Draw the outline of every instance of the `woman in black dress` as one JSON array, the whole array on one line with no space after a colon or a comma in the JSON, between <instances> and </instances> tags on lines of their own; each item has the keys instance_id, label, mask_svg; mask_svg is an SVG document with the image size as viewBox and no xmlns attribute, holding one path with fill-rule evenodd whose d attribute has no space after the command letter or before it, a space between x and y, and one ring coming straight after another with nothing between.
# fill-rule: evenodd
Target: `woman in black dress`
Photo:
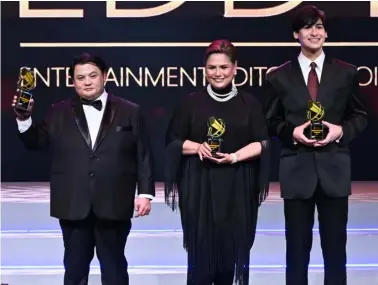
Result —
<instances>
[{"instance_id":1,"label":"woman in black dress","mask_svg":"<svg viewBox=\"0 0 378 285\"><path fill-rule=\"evenodd\" d=\"M166 203L175 209L178 201L184 236L184 247L188 253L188 268L187 285L214 285L248 284L250 251L254 241L259 206L267 197L269 182L268 132L259 102L251 95L237 89L233 82L237 69L235 47L228 40L217 40L208 47L205 56L207 87L186 97L176 109L168 127L166 138L166 172L165 191ZM218 138L221 138L220 150L212 149L219 145Z\"/></svg>"}]
</instances>

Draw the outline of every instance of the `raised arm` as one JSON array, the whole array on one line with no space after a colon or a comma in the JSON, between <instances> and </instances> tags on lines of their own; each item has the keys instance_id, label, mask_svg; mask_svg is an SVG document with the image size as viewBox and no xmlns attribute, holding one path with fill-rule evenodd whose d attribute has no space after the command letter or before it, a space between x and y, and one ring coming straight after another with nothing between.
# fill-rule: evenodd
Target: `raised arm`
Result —
<instances>
[{"instance_id":1,"label":"raised arm","mask_svg":"<svg viewBox=\"0 0 378 285\"><path fill-rule=\"evenodd\" d=\"M24 111L19 110L15 108L17 97L16 95L13 101L12 106L16 115L16 120L19 132L19 137L26 149L31 150L39 150L47 148L49 145L49 140L48 125L50 124L52 113L53 115L54 106L52 106L44 120L40 123L36 124L33 123L31 116L34 105L34 101L32 98L28 110Z\"/></svg>"}]
</instances>

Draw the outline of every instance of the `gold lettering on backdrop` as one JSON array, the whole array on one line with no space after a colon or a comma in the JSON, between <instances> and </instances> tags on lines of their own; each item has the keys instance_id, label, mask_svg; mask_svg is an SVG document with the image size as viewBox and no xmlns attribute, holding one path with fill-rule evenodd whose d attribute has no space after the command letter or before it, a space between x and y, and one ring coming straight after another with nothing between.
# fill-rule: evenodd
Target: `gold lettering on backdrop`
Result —
<instances>
[{"instance_id":1,"label":"gold lettering on backdrop","mask_svg":"<svg viewBox=\"0 0 378 285\"><path fill-rule=\"evenodd\" d=\"M122 86L122 81L123 83L122 76L122 75L120 76L121 86L114 72L113 68L109 68L107 74L107 75L105 79L106 83L110 82L114 82L114 84L118 87Z\"/></svg>"},{"instance_id":2,"label":"gold lettering on backdrop","mask_svg":"<svg viewBox=\"0 0 378 285\"><path fill-rule=\"evenodd\" d=\"M135 74L134 74L130 68L126 68L126 75L125 73L126 81L126 86L130 86L130 76L135 80L138 85L138 86L143 87L143 68L141 67L138 68L139 74L139 78L137 78ZM121 70L123 70L122 68Z\"/></svg>"},{"instance_id":3,"label":"gold lettering on backdrop","mask_svg":"<svg viewBox=\"0 0 378 285\"><path fill-rule=\"evenodd\" d=\"M83 18L84 14L84 13L83 9L30 9L29 6L29 2L31 1L18 1L19 3L19 17L22 18Z\"/></svg>"},{"instance_id":4,"label":"gold lettering on backdrop","mask_svg":"<svg viewBox=\"0 0 378 285\"><path fill-rule=\"evenodd\" d=\"M198 67L200 68L195 68L197 69L201 72L202 76L201 75L202 82L202 86L206 86L207 81L206 79L206 75L205 68L203 67ZM192 85L195 86L197 86L197 84Z\"/></svg>"},{"instance_id":5,"label":"gold lettering on backdrop","mask_svg":"<svg viewBox=\"0 0 378 285\"><path fill-rule=\"evenodd\" d=\"M56 86L59 87L60 85L60 72L61 70L65 70L65 68L63 67L52 67L51 70L54 71L55 71L56 77Z\"/></svg>"},{"instance_id":6,"label":"gold lettering on backdrop","mask_svg":"<svg viewBox=\"0 0 378 285\"><path fill-rule=\"evenodd\" d=\"M267 74L277 68L278 67L275 66L268 68L266 74Z\"/></svg>"},{"instance_id":7,"label":"gold lettering on backdrop","mask_svg":"<svg viewBox=\"0 0 378 285\"><path fill-rule=\"evenodd\" d=\"M127 87L133 86L138 87L159 87L176 88L188 86L195 87L203 87L207 85L204 67L191 67L186 69L180 66L166 66L158 69L154 68L153 70L147 67L110 67L106 77L106 86ZM36 80L36 87L38 84L53 88L68 87L73 87L72 80L69 74L69 67L63 67L56 66L43 69L34 68ZM235 80L236 86L263 86L266 74L278 67L274 66L254 66L242 67L238 66L237 73ZM378 66L359 66L358 69L362 76L360 83L360 87L369 86L378 86Z\"/></svg>"},{"instance_id":8,"label":"gold lettering on backdrop","mask_svg":"<svg viewBox=\"0 0 378 285\"><path fill-rule=\"evenodd\" d=\"M249 78L249 86L254 86L254 80L253 76L248 76ZM250 67L249 70L249 74L253 74L253 67Z\"/></svg>"},{"instance_id":9,"label":"gold lettering on backdrop","mask_svg":"<svg viewBox=\"0 0 378 285\"><path fill-rule=\"evenodd\" d=\"M249 75L244 68L237 67L237 75L238 79L240 78L240 74L241 72L244 76L244 79L241 81L236 82L236 80L234 80L235 85L243 85L247 83L248 82L248 78L250 77Z\"/></svg>"},{"instance_id":10,"label":"gold lettering on backdrop","mask_svg":"<svg viewBox=\"0 0 378 285\"><path fill-rule=\"evenodd\" d=\"M167 87L176 87L180 86L176 83L174 83L170 80L176 79L179 77L172 71L176 70L177 72L177 67L168 67L167 70Z\"/></svg>"},{"instance_id":11,"label":"gold lettering on backdrop","mask_svg":"<svg viewBox=\"0 0 378 285\"><path fill-rule=\"evenodd\" d=\"M46 71L46 77L44 77L40 71L36 68L33 69L35 74L36 80L36 86L38 85L38 81L41 80L43 84L45 84L46 87L51 87L50 84L50 69L52 68L47 68Z\"/></svg>"},{"instance_id":12,"label":"gold lettering on backdrop","mask_svg":"<svg viewBox=\"0 0 378 285\"><path fill-rule=\"evenodd\" d=\"M148 80L149 78L152 82L152 85L156 87L160 79L161 81L161 86L163 87L165 86L164 81L165 83L164 77L165 75L164 68L163 66L160 70L159 74L156 80L153 79L152 75L149 70L148 68L144 68L145 72L145 85L146 87L149 86Z\"/></svg>"},{"instance_id":13,"label":"gold lettering on backdrop","mask_svg":"<svg viewBox=\"0 0 378 285\"><path fill-rule=\"evenodd\" d=\"M107 11L107 18L122 17L124 18L128 17L139 18L156 16L168 13L174 10L186 2L184 1L170 1L170 2L156 7L139 9L116 9L116 1L106 1Z\"/></svg>"},{"instance_id":14,"label":"gold lettering on backdrop","mask_svg":"<svg viewBox=\"0 0 378 285\"><path fill-rule=\"evenodd\" d=\"M224 17L267 17L274 16L288 12L288 11L293 9L297 6L304 1L290 1L273 7L254 9L235 9L234 6L234 2L235 1L232 0L228 1L224 1L225 7Z\"/></svg>"},{"instance_id":15,"label":"gold lettering on backdrop","mask_svg":"<svg viewBox=\"0 0 378 285\"><path fill-rule=\"evenodd\" d=\"M263 84L264 77L266 73L264 74L263 75L263 70L267 70L269 68L267 67L255 67L253 68L258 70L258 81L259 79L258 83L259 85L257 86L262 86Z\"/></svg>"},{"instance_id":16,"label":"gold lettering on backdrop","mask_svg":"<svg viewBox=\"0 0 378 285\"><path fill-rule=\"evenodd\" d=\"M378 1L370 1L370 17L378 17Z\"/></svg>"},{"instance_id":17,"label":"gold lettering on backdrop","mask_svg":"<svg viewBox=\"0 0 378 285\"><path fill-rule=\"evenodd\" d=\"M378 67L376 66L372 69L366 66L361 66L356 69L359 71L366 71L363 73L367 72L368 76L368 78L366 82L360 82L360 86L368 86L372 84L374 86L378 86Z\"/></svg>"},{"instance_id":18,"label":"gold lettering on backdrop","mask_svg":"<svg viewBox=\"0 0 378 285\"><path fill-rule=\"evenodd\" d=\"M180 67L180 75L181 73L180 80L180 86L183 86L184 77L189 80L192 85L195 86L196 84L197 78L197 74L196 69L197 68L193 67L192 72L192 77L189 76L189 75L184 68Z\"/></svg>"},{"instance_id":19,"label":"gold lettering on backdrop","mask_svg":"<svg viewBox=\"0 0 378 285\"><path fill-rule=\"evenodd\" d=\"M129 18L127 17L140 18L151 17L166 14L176 9L187 1L172 1L152 8L132 9L116 9L116 1L110 0L106 2L106 14L107 18ZM254 9L234 9L234 0L224 0L224 17L232 18L233 17L243 17L247 18L254 17L269 17L283 14L295 8L303 1L291 1L271 7ZM19 1L19 18L84 18L84 9L30 9L29 4L30 1ZM370 17L378 17L378 1L370 1ZM336 6L341 4L335 3Z\"/></svg>"},{"instance_id":20,"label":"gold lettering on backdrop","mask_svg":"<svg viewBox=\"0 0 378 285\"><path fill-rule=\"evenodd\" d=\"M71 77L69 73L70 69L69 67L66 67L65 72L66 70L66 87L73 87L72 77Z\"/></svg>"}]
</instances>

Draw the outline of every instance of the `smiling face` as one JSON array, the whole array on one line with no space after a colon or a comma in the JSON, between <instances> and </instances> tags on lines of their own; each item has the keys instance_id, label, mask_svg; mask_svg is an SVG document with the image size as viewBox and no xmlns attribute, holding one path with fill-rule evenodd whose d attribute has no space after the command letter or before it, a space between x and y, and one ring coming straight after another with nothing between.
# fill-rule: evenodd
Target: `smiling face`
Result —
<instances>
[{"instance_id":1,"label":"smiling face","mask_svg":"<svg viewBox=\"0 0 378 285\"><path fill-rule=\"evenodd\" d=\"M310 26L306 26L302 28L297 32L293 33L295 39L297 39L300 43L302 47L302 50L307 51L305 52L315 53L322 50L323 45L327 37L327 33L324 27L323 23L321 19L318 19L316 23L314 25Z\"/></svg>"},{"instance_id":2,"label":"smiling face","mask_svg":"<svg viewBox=\"0 0 378 285\"><path fill-rule=\"evenodd\" d=\"M89 63L79 64L75 65L74 70L74 78L73 83L76 91L78 95L87 99L92 100L98 97L103 93L104 89L105 76L97 66L93 64Z\"/></svg>"},{"instance_id":3,"label":"smiling face","mask_svg":"<svg viewBox=\"0 0 378 285\"><path fill-rule=\"evenodd\" d=\"M217 89L221 89L227 87L231 83L235 76L237 65L236 63L233 63L227 55L223 53L212 53L208 58L206 62L206 76L207 80L213 88Z\"/></svg>"}]
</instances>

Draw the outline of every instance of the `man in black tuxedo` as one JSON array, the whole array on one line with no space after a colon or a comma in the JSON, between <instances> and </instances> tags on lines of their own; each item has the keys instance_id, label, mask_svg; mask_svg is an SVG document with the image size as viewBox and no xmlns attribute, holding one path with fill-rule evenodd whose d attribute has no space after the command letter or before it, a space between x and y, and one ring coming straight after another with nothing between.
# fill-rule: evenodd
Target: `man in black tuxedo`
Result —
<instances>
[{"instance_id":1,"label":"man in black tuxedo","mask_svg":"<svg viewBox=\"0 0 378 285\"><path fill-rule=\"evenodd\" d=\"M31 114L34 102L26 113L15 108L21 140L27 149L43 149L50 146L52 153L52 163L50 183L51 191L51 216L59 219L63 235L64 247L65 285L77 285L87 284L90 264L93 257L95 248L101 267L102 285L129 285L129 279L127 269L128 264L124 252L127 238L130 232L134 208L137 216L149 215L151 207L150 201L155 194L152 166L144 125L139 106L129 101L107 93L104 88L107 69L105 62L99 57L87 54L83 54L74 60L70 73L78 96L53 105L44 121L38 124L32 123ZM137 184L139 197L135 198ZM17 96L12 103L15 107Z\"/></svg>"},{"instance_id":2,"label":"man in black tuxedo","mask_svg":"<svg viewBox=\"0 0 378 285\"><path fill-rule=\"evenodd\" d=\"M351 193L351 164L348 145L367 125L367 114L361 101L356 67L325 55L322 47L327 36L325 14L313 6L307 6L299 10L293 21L293 35L301 45L301 53L295 58L267 74L266 85L268 104L266 113L271 135L279 138L282 143L279 174L281 193L284 200L284 207L287 251L286 256L286 285L308 285L308 268L312 243L312 231L314 223L314 211L316 205L318 212L319 226L325 269L325 285L346 285L346 252L348 209L348 198ZM324 109L323 123L326 128L326 138L319 140L311 139L306 136L310 122L305 118L309 100L320 102Z\"/></svg>"}]
</instances>

